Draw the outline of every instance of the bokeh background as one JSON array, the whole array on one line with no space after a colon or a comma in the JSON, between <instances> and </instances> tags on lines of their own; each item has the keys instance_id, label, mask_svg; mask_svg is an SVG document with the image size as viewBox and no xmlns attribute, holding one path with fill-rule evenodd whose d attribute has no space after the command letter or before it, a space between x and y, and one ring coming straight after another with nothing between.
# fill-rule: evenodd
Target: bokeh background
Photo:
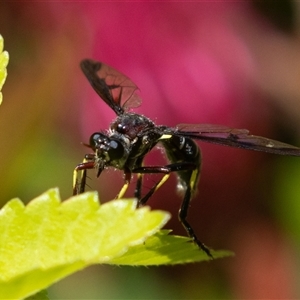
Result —
<instances>
[{"instance_id":1,"label":"bokeh background","mask_svg":"<svg viewBox=\"0 0 300 300\"><path fill-rule=\"evenodd\" d=\"M300 146L300 5L298 1L265 1L147 2L0 2L0 30L10 55L7 80L3 89L3 103L0 108L0 166L1 205L13 197L20 197L25 203L52 187L59 187L62 198L67 199L72 193L72 171L88 150L80 142L87 142L93 132L108 128L114 114L96 95L79 69L79 61L84 58L91 58L105 62L126 74L140 87L144 105L135 111L145 114L159 124L174 126L179 123L216 123L238 128L248 128L253 134L265 136ZM162 298L177 299L273 299L299 298L300 264L300 158L279 156L200 143L203 154L203 164L199 192L192 203L189 219L198 234L205 243L215 249L228 249L235 252L236 257L199 264L170 267L132 268L128 267L94 266L73 275L52 286L49 290L51 299L158 299ZM176 234L185 234L176 217L181 198L175 192L176 181L173 177L155 194L149 203L152 207L172 211L173 217L167 228L172 228ZM112 199L122 185L122 172L106 171L97 181L92 170L89 174L90 189L98 189L102 203ZM147 162L164 163L159 150Z\"/></svg>"}]
</instances>

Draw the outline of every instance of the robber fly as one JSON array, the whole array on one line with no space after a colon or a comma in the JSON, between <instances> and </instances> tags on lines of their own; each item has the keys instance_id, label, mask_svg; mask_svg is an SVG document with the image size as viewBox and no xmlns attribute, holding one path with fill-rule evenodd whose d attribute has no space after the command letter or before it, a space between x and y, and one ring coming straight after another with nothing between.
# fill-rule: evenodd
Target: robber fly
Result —
<instances>
[{"instance_id":1,"label":"robber fly","mask_svg":"<svg viewBox=\"0 0 300 300\"><path fill-rule=\"evenodd\" d=\"M116 198L122 198L130 183L132 174L137 174L137 181L134 195L138 200L138 207L144 205L153 194L168 178L172 172L176 172L178 181L177 187L184 194L178 216L188 235L208 256L212 257L210 250L197 237L193 229L187 220L188 208L197 186L200 172L201 160L201 153L198 146L192 139L234 147L283 155L300 156L300 148L277 141L258 136L250 135L247 129L233 129L225 126L205 124L180 124L173 128L161 125L157 125L151 120L143 115L129 112L130 108L138 107L142 102L137 92L139 88L126 76L105 64L88 59L81 62L81 69L100 98L116 113L117 117L112 122L108 130L97 132L91 135L89 143L84 145L92 149L93 153L86 154L82 163L78 164L74 171L73 184L73 194L83 193L85 189L87 173L87 169L96 169L97 177L109 166L124 171L124 184ZM143 165L145 156L158 144L162 146L170 163L166 165L148 166ZM142 186L143 174L162 173L162 178L142 197Z\"/></svg>"}]
</instances>

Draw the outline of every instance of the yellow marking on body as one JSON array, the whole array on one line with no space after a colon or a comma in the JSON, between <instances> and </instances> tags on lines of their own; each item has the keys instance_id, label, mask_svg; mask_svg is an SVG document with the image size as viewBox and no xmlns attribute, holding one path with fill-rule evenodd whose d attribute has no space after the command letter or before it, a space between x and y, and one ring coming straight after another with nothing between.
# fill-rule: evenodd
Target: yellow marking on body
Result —
<instances>
[{"instance_id":1,"label":"yellow marking on body","mask_svg":"<svg viewBox=\"0 0 300 300\"><path fill-rule=\"evenodd\" d=\"M159 139L159 140L162 139L169 139L173 136L170 134L163 134Z\"/></svg>"}]
</instances>

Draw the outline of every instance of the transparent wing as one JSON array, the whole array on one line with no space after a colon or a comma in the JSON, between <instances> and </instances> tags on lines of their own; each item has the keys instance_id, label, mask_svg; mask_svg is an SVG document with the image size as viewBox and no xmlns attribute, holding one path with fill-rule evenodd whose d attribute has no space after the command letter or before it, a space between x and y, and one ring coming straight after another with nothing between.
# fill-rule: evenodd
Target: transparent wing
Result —
<instances>
[{"instance_id":1,"label":"transparent wing","mask_svg":"<svg viewBox=\"0 0 300 300\"><path fill-rule=\"evenodd\" d=\"M234 147L266 152L275 154L295 156L300 156L300 148L284 143L274 140L263 137L252 135L250 135L248 130L244 129L235 129L224 126L207 124L191 125L193 124L179 124L176 128L176 133L190 138L197 139L207 142L219 144Z\"/></svg>"},{"instance_id":2,"label":"transparent wing","mask_svg":"<svg viewBox=\"0 0 300 300\"><path fill-rule=\"evenodd\" d=\"M84 59L80 65L83 72L96 92L116 113L118 115L122 114L126 110L130 108L137 107L141 104L141 99L137 93L138 87L126 76L114 69L107 65L100 62L95 61L88 59Z\"/></svg>"}]
</instances>

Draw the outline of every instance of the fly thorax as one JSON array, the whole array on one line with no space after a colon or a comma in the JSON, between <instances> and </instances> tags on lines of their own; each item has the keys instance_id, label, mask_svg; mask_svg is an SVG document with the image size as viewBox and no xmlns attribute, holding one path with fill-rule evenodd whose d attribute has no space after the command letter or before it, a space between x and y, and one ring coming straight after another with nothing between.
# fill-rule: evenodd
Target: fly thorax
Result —
<instances>
[{"instance_id":1,"label":"fly thorax","mask_svg":"<svg viewBox=\"0 0 300 300\"><path fill-rule=\"evenodd\" d=\"M110 128L112 132L115 132L126 136L132 141L133 141L138 137L145 132L147 132L151 127L151 130L154 126L154 123L149 119L142 115L140 115L132 113L126 113L122 115L117 117L111 124Z\"/></svg>"}]
</instances>

